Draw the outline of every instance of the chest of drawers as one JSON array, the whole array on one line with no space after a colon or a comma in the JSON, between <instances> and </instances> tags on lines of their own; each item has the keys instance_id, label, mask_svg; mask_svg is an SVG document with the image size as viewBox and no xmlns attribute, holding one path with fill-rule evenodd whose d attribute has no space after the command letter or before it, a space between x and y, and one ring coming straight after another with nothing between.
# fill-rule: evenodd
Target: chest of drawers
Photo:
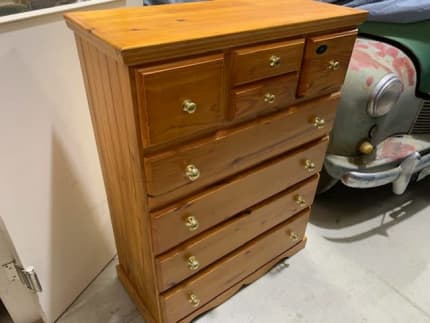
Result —
<instances>
[{"instance_id":1,"label":"chest of drawers","mask_svg":"<svg viewBox=\"0 0 430 323\"><path fill-rule=\"evenodd\" d=\"M147 322L187 322L224 301L242 287L257 279L279 261L294 254L306 245L305 230L337 105L341 88L356 35L356 26L366 18L366 12L305 0L242 0L236 1L217 0L205 2L87 12L68 13L65 20L75 33L110 210L119 259L118 275Z\"/></svg>"}]
</instances>

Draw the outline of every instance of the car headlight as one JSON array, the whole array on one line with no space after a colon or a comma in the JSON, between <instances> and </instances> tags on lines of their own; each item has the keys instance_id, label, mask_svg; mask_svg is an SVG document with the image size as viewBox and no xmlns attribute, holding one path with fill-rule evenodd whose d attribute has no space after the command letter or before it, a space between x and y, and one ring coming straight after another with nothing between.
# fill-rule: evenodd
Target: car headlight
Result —
<instances>
[{"instance_id":1,"label":"car headlight","mask_svg":"<svg viewBox=\"0 0 430 323\"><path fill-rule=\"evenodd\" d=\"M368 114L373 117L380 117L387 114L392 108L398 100L403 90L403 85L401 81L396 74L391 73L384 76L375 86L371 95L368 106Z\"/></svg>"}]
</instances>

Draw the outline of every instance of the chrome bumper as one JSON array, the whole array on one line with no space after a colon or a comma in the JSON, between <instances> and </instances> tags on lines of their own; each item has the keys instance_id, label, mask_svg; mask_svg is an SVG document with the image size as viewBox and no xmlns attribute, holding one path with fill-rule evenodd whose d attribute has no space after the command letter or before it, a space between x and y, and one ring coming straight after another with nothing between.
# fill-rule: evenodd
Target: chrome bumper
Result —
<instances>
[{"instance_id":1,"label":"chrome bumper","mask_svg":"<svg viewBox=\"0 0 430 323\"><path fill-rule=\"evenodd\" d=\"M371 172L354 171L350 171L344 174L340 177L341 181L347 186L357 188L366 188L375 187L391 183L393 183L393 192L396 194L403 194L407 187L413 174L420 173L419 180L430 174L430 154L422 156L419 152L415 152L403 160L397 167L387 170Z\"/></svg>"}]
</instances>

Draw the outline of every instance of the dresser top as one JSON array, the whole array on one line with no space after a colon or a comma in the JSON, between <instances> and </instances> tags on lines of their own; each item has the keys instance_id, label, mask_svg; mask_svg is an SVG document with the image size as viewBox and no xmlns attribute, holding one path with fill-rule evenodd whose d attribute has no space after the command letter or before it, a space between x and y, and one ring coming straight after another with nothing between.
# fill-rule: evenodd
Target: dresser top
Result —
<instances>
[{"instance_id":1,"label":"dresser top","mask_svg":"<svg viewBox=\"0 0 430 323\"><path fill-rule=\"evenodd\" d=\"M128 65L132 65L179 56L196 54L213 50L282 38L332 29L338 29L355 26L364 21L367 15L365 11L308 0L215 0L209 1L105 10L72 12L64 15L69 27L86 39L100 46Z\"/></svg>"}]
</instances>

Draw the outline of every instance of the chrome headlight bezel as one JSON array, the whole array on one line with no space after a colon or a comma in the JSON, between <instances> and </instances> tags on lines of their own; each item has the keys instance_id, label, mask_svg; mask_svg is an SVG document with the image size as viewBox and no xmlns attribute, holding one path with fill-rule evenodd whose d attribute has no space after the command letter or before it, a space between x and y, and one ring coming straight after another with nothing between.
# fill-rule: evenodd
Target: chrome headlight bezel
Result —
<instances>
[{"instance_id":1,"label":"chrome headlight bezel","mask_svg":"<svg viewBox=\"0 0 430 323\"><path fill-rule=\"evenodd\" d=\"M389 113L398 100L403 91L403 84L397 75L393 73L389 73L379 80L379 81L374 87L369 100L367 110L368 114L372 117L381 117Z\"/></svg>"}]
</instances>

